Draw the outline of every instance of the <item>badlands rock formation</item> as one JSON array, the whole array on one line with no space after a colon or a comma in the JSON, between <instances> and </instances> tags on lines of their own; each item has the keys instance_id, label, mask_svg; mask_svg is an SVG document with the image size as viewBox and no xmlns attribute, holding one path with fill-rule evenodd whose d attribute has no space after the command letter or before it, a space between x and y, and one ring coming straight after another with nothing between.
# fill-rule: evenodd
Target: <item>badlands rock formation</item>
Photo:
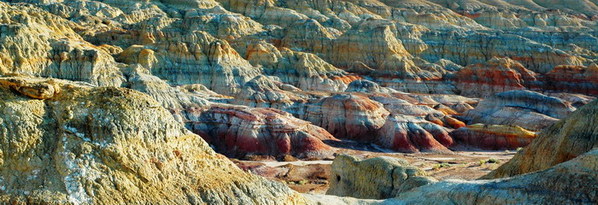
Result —
<instances>
[{"instance_id":1,"label":"badlands rock formation","mask_svg":"<svg viewBox=\"0 0 598 205\"><path fill-rule=\"evenodd\" d=\"M513 177L493 180L463 181L444 181L429 185L420 187L406 193L400 194L396 200L389 200L385 203L404 203L409 204L426 203L435 203L439 201L446 200L460 204L476 204L478 203L489 204L522 203L532 203L593 204L598 202L598 197L596 193L598 178L598 150L594 149L571 160L542 171Z\"/></svg>"},{"instance_id":2,"label":"badlands rock formation","mask_svg":"<svg viewBox=\"0 0 598 205\"><path fill-rule=\"evenodd\" d=\"M513 177L490 180L476 180L472 181L448 180L437 182L429 180L425 183L415 185L413 189L401 193L393 198L382 200L369 200L316 195L306 195L311 203L358 204L433 204L438 203L443 204L447 201L460 204L477 204L534 203L543 204L547 203L580 204L595 204L598 200L595 190L597 189L598 157L598 149L594 149L571 160L554 166L546 170ZM362 185L361 190L368 190L375 194L385 193L385 189L378 189L373 182L388 180L388 174L369 179L369 183ZM395 162L389 162L382 158L368 160L379 162L376 166L385 168L396 167ZM371 167L352 166L353 168L363 171L371 170ZM330 189L342 189L350 190L351 187L335 185ZM359 183L361 179L356 179L355 183Z\"/></svg>"},{"instance_id":3,"label":"badlands rock formation","mask_svg":"<svg viewBox=\"0 0 598 205\"><path fill-rule=\"evenodd\" d=\"M584 1L583 6L573 6L565 1L462 1L454 2L435 0L405 1L319 1L314 3L291 0L275 2L236 0L198 1L87 1L68 0L64 1L8 1L0 4L3 13L0 58L0 73L5 75L17 73L82 81L101 86L122 86L148 93L174 114L177 120L186 123L188 127L203 127L194 131L216 133L205 129L222 120L199 120L202 113L211 109L210 101L248 106L239 109L249 110L253 107L275 108L294 115L280 114L290 122L308 121L325 129L335 137L373 142L398 151L442 150L455 144L450 132L467 124L489 123L477 118L465 123L455 116L475 107L475 102L430 103L434 95L414 97L397 91L431 94L458 94L473 97L489 97L502 91L531 89L536 90L593 94L597 87L596 65L598 42L595 36L596 12L592 12L596 2ZM535 131L550 124L553 119L537 116L528 120L529 125L519 125L524 129ZM496 113L521 113L508 108ZM343 100L347 96L356 96L355 91L367 94ZM258 133L261 128L251 128L252 132ZM233 125L229 125L226 130L236 130ZM279 153L275 149L262 152Z\"/></svg>"},{"instance_id":4,"label":"badlands rock formation","mask_svg":"<svg viewBox=\"0 0 598 205\"><path fill-rule=\"evenodd\" d=\"M508 58L494 58L483 64L476 64L470 65L461 70L456 73L456 84L462 95L485 97L489 97L494 94L511 90L519 90L528 88L539 87L536 76L537 74L527 69L521 64Z\"/></svg>"},{"instance_id":5,"label":"badlands rock formation","mask_svg":"<svg viewBox=\"0 0 598 205\"><path fill-rule=\"evenodd\" d=\"M325 129L335 136L342 136L345 138L361 141L374 141L374 132L383 126L389 113L381 103L371 100L365 96L346 94L340 94L324 98L317 103L308 107L304 118Z\"/></svg>"},{"instance_id":6,"label":"badlands rock formation","mask_svg":"<svg viewBox=\"0 0 598 205\"><path fill-rule=\"evenodd\" d=\"M389 199L382 201L363 201L355 202L339 200L343 203L375 203L389 204L436 203L447 200L452 203L465 204L541 203L558 203L593 204L598 202L598 196L595 191L598 187L598 154L596 132L596 110L598 106L598 101L594 101L575 112L565 119L542 132L532 144L516 155L513 159L485 177L493 180L476 180L472 181L450 180L430 183L398 194L396 198ZM346 180L342 183L333 183L331 189L336 193L359 193L363 190L367 190L372 195L388 193L385 189L380 189L376 183L382 182L391 183L387 175L367 175L374 177L366 180L365 185L362 178L358 177L340 178ZM355 163L355 159L348 157L343 157L334 162L333 166L346 165L345 169L337 170L334 174L345 173L341 170L354 169L356 173L360 171L382 173L396 166L396 161L390 161L383 158L367 160ZM362 184L358 189L354 189L352 185ZM366 161L379 163L365 165ZM372 172L373 167L379 167Z\"/></svg>"},{"instance_id":7,"label":"badlands rock formation","mask_svg":"<svg viewBox=\"0 0 598 205\"><path fill-rule=\"evenodd\" d=\"M218 105L213 105L208 110L202 111L200 115L190 123L190 129L201 136L219 152L231 157L244 157L247 155L267 155L274 156L291 155L302 158L327 158L332 157L334 149L322 141L338 141L334 137L323 128L315 126L309 122L294 118L288 113L274 109L266 108L250 108L242 106Z\"/></svg>"},{"instance_id":8,"label":"badlands rock formation","mask_svg":"<svg viewBox=\"0 0 598 205\"><path fill-rule=\"evenodd\" d=\"M0 12L3 17L1 23L2 36L0 38L0 74L18 73L52 77L89 82L96 85L119 86L124 80L117 64L107 51L112 46L96 46L83 40L75 31L78 25L65 19L51 14L39 8L25 5L14 6L0 1Z\"/></svg>"},{"instance_id":9,"label":"badlands rock formation","mask_svg":"<svg viewBox=\"0 0 598 205\"><path fill-rule=\"evenodd\" d=\"M519 126L526 129L534 131L539 131L548 126L567 116L577 109L572 106L570 102L564 100L556 97L550 97L536 92L528 91L518 91L509 91L497 94L482 101L479 104L475 109L465 112L463 117L471 123L494 124L502 125Z\"/></svg>"},{"instance_id":10,"label":"badlands rock formation","mask_svg":"<svg viewBox=\"0 0 598 205\"><path fill-rule=\"evenodd\" d=\"M498 125L472 124L472 125L454 130L454 131L449 134L461 145L468 145L484 149L495 150L516 149L527 145L535 139L537 135L536 133L525 129L518 126Z\"/></svg>"},{"instance_id":11,"label":"badlands rock formation","mask_svg":"<svg viewBox=\"0 0 598 205\"><path fill-rule=\"evenodd\" d=\"M143 200L148 203L201 203L232 204L303 203L303 199L283 186L239 171L189 130L201 136L217 151L232 157L263 155L278 157L329 158L338 149L326 143L341 140L353 140L400 152L448 152L460 146L490 149L512 149L525 146L543 129L570 115L598 95L598 3L594 0L361 0L314 1L294 0L261 1L241 0L44 0L1 0L0 5L0 77L2 85L1 103L4 144L0 139L0 201L9 203L46 202L124 203ZM481 202L512 202L499 193L506 190L523 203L568 202L591 203L596 201L590 181L576 180L585 177L593 178L595 151L542 172L504 180L475 182L444 182L420 188L418 193L403 193L407 202L437 202L439 197L465 203L477 199ZM577 156L590 149L573 142L567 153L558 152L550 166ZM368 193L368 198L383 198L398 194L393 187L379 195ZM527 171L549 168L530 163ZM561 190L577 190L581 195L571 196ZM548 192L530 192L532 185ZM538 136L559 131L552 127ZM551 185L552 180L563 184L556 187Z\"/></svg>"},{"instance_id":12,"label":"badlands rock formation","mask_svg":"<svg viewBox=\"0 0 598 205\"><path fill-rule=\"evenodd\" d=\"M577 109L570 102L557 97L551 97L535 92L523 90L514 90L496 94L481 101L478 106L474 109L466 111L461 118L468 122L468 126L454 130L449 134L461 145L469 145L480 148L487 149L514 149L528 145L537 135L536 133L565 117Z\"/></svg>"},{"instance_id":13,"label":"badlands rock formation","mask_svg":"<svg viewBox=\"0 0 598 205\"><path fill-rule=\"evenodd\" d=\"M598 147L598 138L596 134L598 128L596 125L598 118L598 101L594 101L583 107L568 117L542 131L535 141L517 155L510 161L485 177L488 178L496 178L505 177L528 173L546 169L555 165L572 159Z\"/></svg>"},{"instance_id":14,"label":"badlands rock formation","mask_svg":"<svg viewBox=\"0 0 598 205\"><path fill-rule=\"evenodd\" d=\"M281 184L265 180L242 171L224 157L214 152L205 141L176 122L171 114L150 97L139 92L122 88L96 87L68 81L18 77L0 78L0 114L0 188L0 202L14 204L37 203L60 204L85 204L90 203L113 204L136 203L187 204L283 204L304 203L302 197Z\"/></svg>"}]
</instances>

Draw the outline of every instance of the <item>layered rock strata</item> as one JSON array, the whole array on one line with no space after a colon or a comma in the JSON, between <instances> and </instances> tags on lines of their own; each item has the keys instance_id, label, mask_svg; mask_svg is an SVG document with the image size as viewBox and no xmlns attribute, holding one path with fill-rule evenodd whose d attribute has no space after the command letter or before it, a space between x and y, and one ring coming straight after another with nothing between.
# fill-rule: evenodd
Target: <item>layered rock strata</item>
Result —
<instances>
[{"instance_id":1,"label":"layered rock strata","mask_svg":"<svg viewBox=\"0 0 598 205\"><path fill-rule=\"evenodd\" d=\"M504 125L519 126L526 129L534 131L538 131L548 126L565 117L576 110L569 102L555 97L550 97L536 92L516 90L518 91L509 91L497 94L480 102L477 107L464 113L464 118L468 120L471 124L475 123Z\"/></svg>"},{"instance_id":2,"label":"layered rock strata","mask_svg":"<svg viewBox=\"0 0 598 205\"><path fill-rule=\"evenodd\" d=\"M241 106L236 106L216 104L203 111L197 116L195 116L187 123L189 128L201 136L219 152L231 157L243 158L249 155L258 155L277 156L292 155L301 158L310 158L314 159L331 158L335 150L322 141L336 141L338 140L324 129L313 125L309 122L298 119L287 113L279 110L267 108L252 108Z\"/></svg>"},{"instance_id":3,"label":"layered rock strata","mask_svg":"<svg viewBox=\"0 0 598 205\"><path fill-rule=\"evenodd\" d=\"M575 112L568 117L549 127L542 131L537 138L531 144L518 154L510 161L485 177L488 178L495 178L506 177L538 171L547 169L555 165L575 158L597 147L598 145L598 138L596 134L598 127L596 126L598 107L598 101L593 101Z\"/></svg>"},{"instance_id":4,"label":"layered rock strata","mask_svg":"<svg viewBox=\"0 0 598 205\"><path fill-rule=\"evenodd\" d=\"M535 139L537 135L536 133L517 126L494 125L474 124L466 127L460 128L453 131L449 134L458 142L455 144L467 145L490 150L518 149L516 148L524 147L529 144Z\"/></svg>"}]
</instances>

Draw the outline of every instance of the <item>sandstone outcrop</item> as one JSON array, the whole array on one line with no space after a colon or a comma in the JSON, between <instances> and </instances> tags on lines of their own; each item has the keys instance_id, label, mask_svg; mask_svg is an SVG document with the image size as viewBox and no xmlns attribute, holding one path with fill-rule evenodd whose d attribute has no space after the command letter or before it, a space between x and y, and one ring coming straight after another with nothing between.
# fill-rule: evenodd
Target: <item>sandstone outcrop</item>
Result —
<instances>
[{"instance_id":1,"label":"sandstone outcrop","mask_svg":"<svg viewBox=\"0 0 598 205\"><path fill-rule=\"evenodd\" d=\"M500 93L481 101L475 109L465 112L463 117L471 124L479 123L493 125L491 124L517 126L533 131L539 131L548 126L565 117L576 110L570 103L559 98L547 96L536 92L524 90L514 90Z\"/></svg>"},{"instance_id":2,"label":"sandstone outcrop","mask_svg":"<svg viewBox=\"0 0 598 205\"><path fill-rule=\"evenodd\" d=\"M316 103L308 106L302 119L305 119L329 131L331 134L340 138L349 139L366 142L373 142L375 138L375 132L383 126L389 113L382 104L370 99L365 96L354 94L339 94L322 99Z\"/></svg>"},{"instance_id":3,"label":"sandstone outcrop","mask_svg":"<svg viewBox=\"0 0 598 205\"><path fill-rule=\"evenodd\" d=\"M594 0L364 0L279 0L275 1L253 0L5 0L0 2L0 97L0 146L0 203L115 203L302 204L303 198L282 185L247 174L210 149L201 136L217 151L233 157L260 155L318 159L331 157L335 151L326 141L354 140L401 152L447 152L456 145L473 146L488 149L512 149L526 145L542 129L558 123L541 134L584 136L593 130L589 115L556 123L593 99L598 89L598 3ZM519 156L499 171L505 176L531 171L542 172L491 181L443 182L413 189L409 183L388 188L386 181L381 195L374 188L348 194L367 192L368 198L403 197L395 203L427 203L450 200L456 203L513 203L506 195L521 203L596 203L595 151L547 169L553 165L580 155L596 146L583 140L548 139L550 145L531 145L530 150L559 145L564 147L539 151L550 159ZM338 203L384 203L336 198ZM528 155L536 151L524 151L520 155ZM201 135L191 134L185 127Z\"/></svg>"},{"instance_id":4,"label":"sandstone outcrop","mask_svg":"<svg viewBox=\"0 0 598 205\"><path fill-rule=\"evenodd\" d=\"M22 5L16 5L0 2L0 11L3 17L0 29L3 33L0 37L0 74L4 75L14 73L26 74L30 75L61 78L65 79L83 81L102 86L120 86L124 79L118 65L110 55L101 48L85 41L73 30L78 27L73 23L35 7Z\"/></svg>"},{"instance_id":5,"label":"sandstone outcrop","mask_svg":"<svg viewBox=\"0 0 598 205\"><path fill-rule=\"evenodd\" d=\"M208 33L199 31L188 35L175 38L169 38L158 43L138 46L134 45L126 49L120 54L118 58L127 63L134 64L140 64L149 68L152 74L167 80L175 85L190 84L202 84L220 94L231 95L235 94L242 85L261 73L260 69L253 66L247 61L242 58L227 42L215 38Z\"/></svg>"},{"instance_id":6,"label":"sandstone outcrop","mask_svg":"<svg viewBox=\"0 0 598 205\"><path fill-rule=\"evenodd\" d=\"M258 42L249 44L243 53L247 60L254 65L261 65L264 69L264 73L270 75L278 77L280 81L297 87L303 90L310 91L329 91L336 92L343 91L351 81L361 78L358 76L352 75L336 67L317 56L311 53L294 51L287 48L278 49L273 45L265 42L262 40Z\"/></svg>"},{"instance_id":7,"label":"sandstone outcrop","mask_svg":"<svg viewBox=\"0 0 598 205\"><path fill-rule=\"evenodd\" d=\"M595 164L598 160L598 148L593 150L569 161L562 163L543 171L507 178L491 180L476 180L472 181L454 180L442 181L421 186L400 194L397 197L383 200L361 199L324 195L304 195L311 204L338 204L342 205L375 204L435 204L447 202L462 204L479 204L532 203L595 204L598 200L595 190L598 188L596 181L598 168ZM391 162L386 165L392 166Z\"/></svg>"},{"instance_id":8,"label":"sandstone outcrop","mask_svg":"<svg viewBox=\"0 0 598 205\"><path fill-rule=\"evenodd\" d=\"M298 119L287 113L279 110L267 108L252 108L241 106L222 105L216 104L199 114L199 116L195 116L187 123L191 130L199 134L219 152L231 157L243 158L249 155L261 155L276 156L291 155L302 158L308 158L319 159L332 157L334 149L323 142L327 140L336 141L334 137L324 129L313 125L309 122Z\"/></svg>"},{"instance_id":9,"label":"sandstone outcrop","mask_svg":"<svg viewBox=\"0 0 598 205\"><path fill-rule=\"evenodd\" d=\"M0 198L1 203L39 203L62 204L103 203L111 204L131 203L194 204L200 203L219 204L295 204L305 203L301 196L279 183L269 181L242 171L224 157L215 153L200 137L188 131L151 97L133 90L121 88L97 87L61 80L49 80L21 77L1 78L0 95L3 99L0 103L0 179L1 183Z\"/></svg>"},{"instance_id":10,"label":"sandstone outcrop","mask_svg":"<svg viewBox=\"0 0 598 205\"><path fill-rule=\"evenodd\" d=\"M595 101L580 109L565 119L542 132L533 143L521 151L514 158L486 177L500 179L467 181L459 180L446 180L421 186L399 194L396 198L387 199L383 201L339 200L341 204L363 203L374 204L400 204L423 203L436 203L443 200L448 200L452 203L467 204L483 203L488 204L501 204L514 202L521 203L569 203L592 204L598 201L598 196L595 191L598 187L596 183L598 178L598 157L597 140L594 133L596 128L595 117L598 101ZM365 190L380 194L382 189L369 189L373 183L393 181L382 175L368 181L361 190ZM376 161L386 165L376 164L385 168L377 168L378 172L393 166L396 162L385 160ZM361 184L361 178L356 177L346 179L345 185ZM334 200L337 198L330 198L322 197L321 200ZM373 166L365 166L363 170L370 170ZM351 187L332 184L336 187ZM314 201L313 196L308 196L309 200ZM333 173L341 173L333 169Z\"/></svg>"},{"instance_id":11,"label":"sandstone outcrop","mask_svg":"<svg viewBox=\"0 0 598 205\"><path fill-rule=\"evenodd\" d=\"M435 182L435 180L425 176L423 172L414 167L410 167L407 162L399 159L388 157L381 157L362 160L346 155L340 155L333 161L330 183L330 188L327 192L327 194L360 198L377 199L382 199L391 198L397 196L401 193L406 192L415 188Z\"/></svg>"},{"instance_id":12,"label":"sandstone outcrop","mask_svg":"<svg viewBox=\"0 0 598 205\"><path fill-rule=\"evenodd\" d=\"M547 81L549 82L547 89L563 92L572 92L588 94L593 95L598 95L598 65L594 63L588 66L556 66L553 70L546 74Z\"/></svg>"},{"instance_id":13,"label":"sandstone outcrop","mask_svg":"<svg viewBox=\"0 0 598 205\"><path fill-rule=\"evenodd\" d=\"M517 126L493 125L473 124L466 127L460 128L451 132L450 135L455 140L457 144L472 146L489 150L493 150L516 149L528 145L537 135L536 133Z\"/></svg>"},{"instance_id":14,"label":"sandstone outcrop","mask_svg":"<svg viewBox=\"0 0 598 205\"><path fill-rule=\"evenodd\" d=\"M478 64L470 65L461 70L456 73L456 87L461 91L460 95L482 97L489 97L497 93L512 90L520 90L530 88L539 87L536 76L537 74L527 69L517 62L507 58L494 58L483 64Z\"/></svg>"},{"instance_id":15,"label":"sandstone outcrop","mask_svg":"<svg viewBox=\"0 0 598 205\"><path fill-rule=\"evenodd\" d=\"M380 130L377 131L376 135L377 137L375 142L384 147L401 152L411 152L428 151L445 152L449 150L446 148L452 146L454 142L452 137L449 134L448 129L423 119L404 115L390 115Z\"/></svg>"},{"instance_id":16,"label":"sandstone outcrop","mask_svg":"<svg viewBox=\"0 0 598 205\"><path fill-rule=\"evenodd\" d=\"M20 10L30 16L27 23L21 22L22 31L7 35L26 40L6 38L2 73L16 72L85 81L100 85L118 85L124 82L119 71L124 65L115 62L111 55L116 56L117 61L128 64L138 63L150 69L152 74L166 80L172 85L201 84L221 94L234 95L248 81L259 75L279 76L280 81L307 91L343 91L350 82L362 77L347 73L339 68L374 77L373 81L400 91L427 93L486 93L488 89L497 91L528 86L547 85L538 89L559 90L594 94L595 80L590 69L597 56L595 30L595 13L587 10L596 6L594 2L584 1L583 7L573 6L561 1L553 4L524 1L378 1L359 2L349 1L330 2L326 1L306 2L292 0L279 2L235 0L201 1L162 1L128 2L108 0L104 1L52 1L44 2L22 1L34 6L2 4L10 10ZM467 87L456 88L451 75L464 66L490 62L495 57L506 57L521 64L509 63L516 66L499 66L491 72L500 77L489 79L462 79ZM34 52L18 50L31 45L23 41L41 48ZM29 21L41 28L47 32L30 28ZM520 80L506 80L516 76L517 72L522 75ZM30 40L25 34L48 33L48 35L32 35ZM50 16L53 22L34 16ZM539 83L533 80L535 74L540 75ZM22 21L11 17L7 23ZM561 76L584 76L570 79Z\"/></svg>"},{"instance_id":17,"label":"sandstone outcrop","mask_svg":"<svg viewBox=\"0 0 598 205\"><path fill-rule=\"evenodd\" d=\"M288 84L284 84L280 82L264 76L258 76L251 80L244 85L239 93L235 97L233 103L241 105L246 105L252 107L259 107L274 108L291 112L297 113L300 106L311 98L306 94L302 94L300 89Z\"/></svg>"},{"instance_id":18,"label":"sandstone outcrop","mask_svg":"<svg viewBox=\"0 0 598 205\"><path fill-rule=\"evenodd\" d=\"M528 173L543 170L551 167L557 164L570 160L598 147L598 138L596 134L598 128L596 125L598 118L596 114L598 111L598 101L594 101L584 106L568 117L549 127L542 131L534 141L510 161L485 177L488 178L496 178L505 177Z\"/></svg>"}]
</instances>

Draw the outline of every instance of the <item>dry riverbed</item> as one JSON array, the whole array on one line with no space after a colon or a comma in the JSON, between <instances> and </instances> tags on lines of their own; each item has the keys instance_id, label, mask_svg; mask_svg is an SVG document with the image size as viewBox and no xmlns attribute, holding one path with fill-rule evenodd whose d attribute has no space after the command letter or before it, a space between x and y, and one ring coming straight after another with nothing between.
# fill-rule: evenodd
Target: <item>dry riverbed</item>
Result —
<instances>
[{"instance_id":1,"label":"dry riverbed","mask_svg":"<svg viewBox=\"0 0 598 205\"><path fill-rule=\"evenodd\" d=\"M381 156L385 156L394 157L406 160L413 166L417 167L425 171L428 175L440 180L447 179L461 179L470 180L478 178L490 172L513 157L516 151L454 151L450 153L394 153L384 150L380 150L375 147L353 147L350 149L344 148L340 148L338 154L347 154L364 158L371 158ZM328 188L328 178L330 175L330 167L333 160L324 160L304 161L288 159L290 161L258 160L233 160L238 166L245 170L270 179L281 181L289 185L293 189L299 192L308 193L324 194Z\"/></svg>"}]
</instances>

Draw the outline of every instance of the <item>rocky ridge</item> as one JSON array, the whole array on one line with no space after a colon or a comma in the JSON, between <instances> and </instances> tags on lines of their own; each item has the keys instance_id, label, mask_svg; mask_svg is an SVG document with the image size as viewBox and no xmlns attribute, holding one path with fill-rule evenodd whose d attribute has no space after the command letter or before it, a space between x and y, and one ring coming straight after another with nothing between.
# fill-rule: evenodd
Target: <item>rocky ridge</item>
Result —
<instances>
[{"instance_id":1,"label":"rocky ridge","mask_svg":"<svg viewBox=\"0 0 598 205\"><path fill-rule=\"evenodd\" d=\"M21 77L2 78L0 80L1 111L0 120L1 139L0 148L0 202L21 204L30 202L56 204L115 203L139 203L192 204L202 203L219 204L241 203L246 204L302 204L302 197L281 184L269 181L242 171L226 158L214 152L204 140L187 130L165 109L157 102L146 95L129 89L108 87L96 87L68 81Z\"/></svg>"}]
</instances>

